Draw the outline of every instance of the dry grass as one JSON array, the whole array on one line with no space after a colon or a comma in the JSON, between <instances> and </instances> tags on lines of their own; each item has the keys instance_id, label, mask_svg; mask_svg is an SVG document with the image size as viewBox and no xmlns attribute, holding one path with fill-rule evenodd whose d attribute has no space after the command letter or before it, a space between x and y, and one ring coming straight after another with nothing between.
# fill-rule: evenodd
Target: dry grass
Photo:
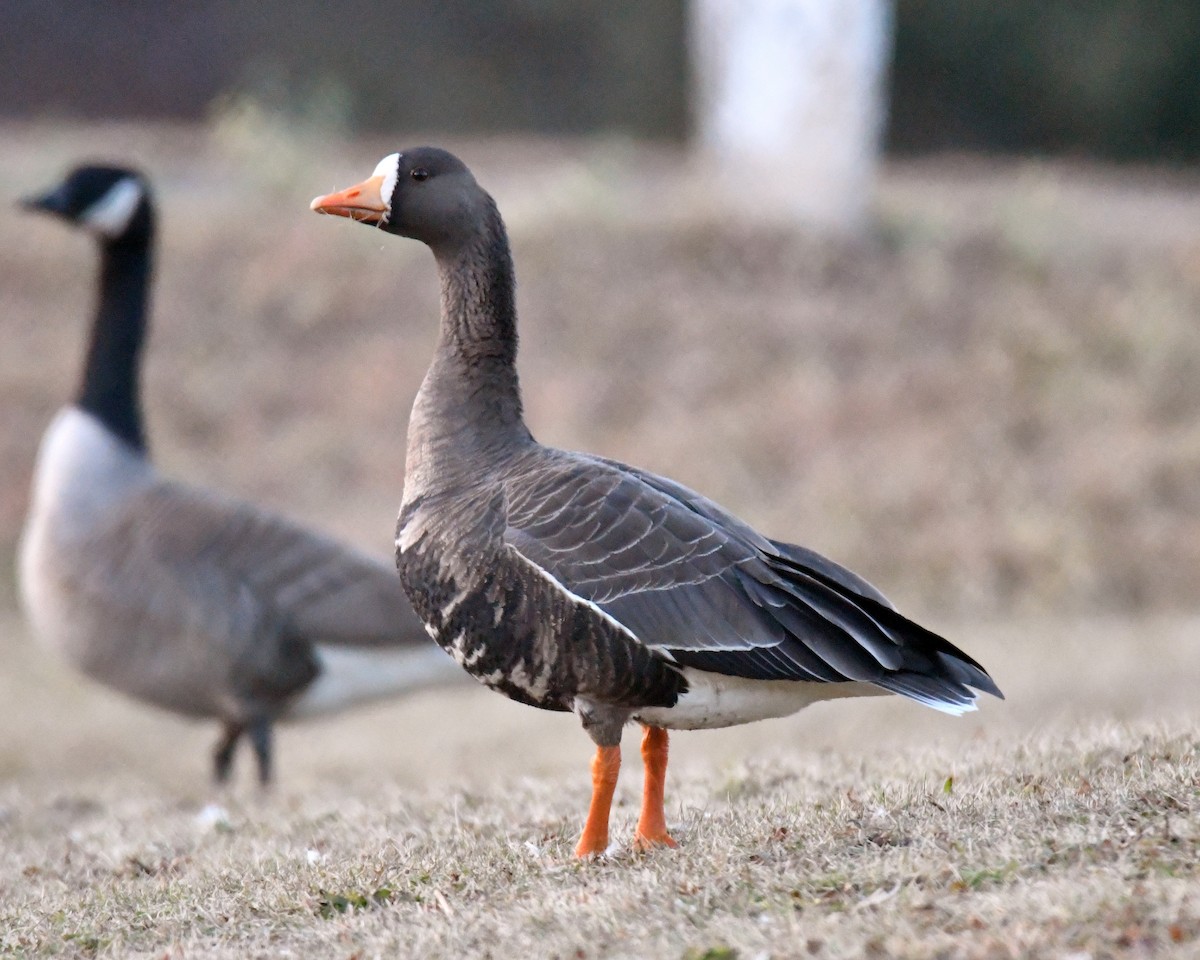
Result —
<instances>
[{"instance_id":1,"label":"dry grass","mask_svg":"<svg viewBox=\"0 0 1200 960\"><path fill-rule=\"evenodd\" d=\"M818 706L794 718L734 730L676 735L667 810L680 850L583 866L570 856L585 804L589 743L572 719L528 710L482 690L460 690L366 710L330 723L283 730L280 789L264 799L247 783L219 798L227 817L216 825L197 816L210 797L203 781L212 731L147 712L80 681L38 656L11 618L3 621L5 732L0 751L0 955L195 957L742 957L1119 957L1200 955L1200 753L1194 692L1196 620L943 625L995 668L1011 699L957 721L894 699ZM617 795L615 837L631 837L640 778L630 763Z\"/></svg>"},{"instance_id":2,"label":"dry grass","mask_svg":"<svg viewBox=\"0 0 1200 960\"><path fill-rule=\"evenodd\" d=\"M1011 699L957 721L894 699L820 706L789 720L675 738L668 804L681 851L580 866L568 854L586 802L588 742L571 717L542 714L474 689L424 696L281 734L279 791L261 799L246 785L223 797L225 822L201 822L211 730L150 712L78 680L41 654L0 603L0 955L195 957L822 957L1200 956L1200 766L1195 688L1199 623L1191 615L1200 586L1200 191L1195 181L1035 164L924 163L889 169L881 188L879 236L833 244L728 214L729 193L672 170L673 156L619 145L460 144L505 209L516 239L530 419L540 436L672 473L776 534L814 545L862 570L989 666ZM77 156L138 157L160 184L164 233L147 388L156 455L173 472L266 500L386 553L401 482L404 420L432 344L435 282L424 250L308 215L307 198L357 177L394 146L250 126L234 114L216 128L9 126L0 171L14 191L42 186ZM55 226L0 214L0 404L0 550L15 543L37 437L74 378L93 275L89 243ZM618 793L617 836L631 835L640 778L632 763Z\"/></svg>"}]
</instances>

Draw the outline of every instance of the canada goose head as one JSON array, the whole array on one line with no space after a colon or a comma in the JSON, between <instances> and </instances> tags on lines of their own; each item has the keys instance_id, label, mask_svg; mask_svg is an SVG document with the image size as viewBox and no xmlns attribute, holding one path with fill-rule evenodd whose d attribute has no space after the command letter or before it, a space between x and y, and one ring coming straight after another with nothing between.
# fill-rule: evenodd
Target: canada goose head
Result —
<instances>
[{"instance_id":1,"label":"canada goose head","mask_svg":"<svg viewBox=\"0 0 1200 960\"><path fill-rule=\"evenodd\" d=\"M440 148L421 147L389 155L381 160L369 178L347 189L315 198L310 208L319 213L344 217L377 227L387 232L424 242L436 251L457 246L475 236L494 209L493 200L477 183L468 168L457 157Z\"/></svg>"},{"instance_id":2,"label":"canada goose head","mask_svg":"<svg viewBox=\"0 0 1200 960\"><path fill-rule=\"evenodd\" d=\"M120 167L101 165L86 165L75 168L57 185L44 193L23 199L20 204L26 209L50 213L94 234L103 241L111 243L148 242L153 228L153 215L151 197L147 182L138 171Z\"/></svg>"}]
</instances>

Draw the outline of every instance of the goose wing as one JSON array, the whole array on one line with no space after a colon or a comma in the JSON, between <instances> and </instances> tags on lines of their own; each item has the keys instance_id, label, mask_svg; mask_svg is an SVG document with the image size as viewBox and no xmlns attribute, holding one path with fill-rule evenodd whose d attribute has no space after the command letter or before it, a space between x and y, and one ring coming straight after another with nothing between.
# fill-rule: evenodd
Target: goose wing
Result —
<instances>
[{"instance_id":1,"label":"goose wing","mask_svg":"<svg viewBox=\"0 0 1200 960\"><path fill-rule=\"evenodd\" d=\"M430 643L389 566L258 507L172 482L159 481L130 497L87 549L105 561L89 564L77 583L94 609L103 609L114 630L125 634L125 658L136 660L142 674L189 689L202 684L202 677L236 677L242 693L269 698L283 696L303 687L318 673L311 648L314 643L373 648Z\"/></svg>"},{"instance_id":2,"label":"goose wing","mask_svg":"<svg viewBox=\"0 0 1200 960\"><path fill-rule=\"evenodd\" d=\"M537 460L514 471L505 483L508 544L559 582L564 589L598 606L647 646L681 666L752 679L784 679L832 682L865 681L945 709L967 709L974 699L972 687L999 695L999 690L979 665L940 637L897 614L877 590L849 571L809 550L768 540L709 500L672 481L609 460L543 450Z\"/></svg>"}]
</instances>

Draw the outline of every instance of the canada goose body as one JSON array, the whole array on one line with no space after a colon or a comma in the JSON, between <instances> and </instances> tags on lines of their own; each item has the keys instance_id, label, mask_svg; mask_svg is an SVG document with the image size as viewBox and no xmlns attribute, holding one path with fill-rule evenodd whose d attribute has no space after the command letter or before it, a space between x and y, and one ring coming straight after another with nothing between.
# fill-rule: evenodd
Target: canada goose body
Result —
<instances>
[{"instance_id":1,"label":"canada goose body","mask_svg":"<svg viewBox=\"0 0 1200 960\"><path fill-rule=\"evenodd\" d=\"M74 401L59 412L43 437L20 555L20 584L24 608L38 638L86 675L115 690L182 715L221 720L225 729L214 760L218 779L227 777L234 748L244 732L258 754L260 779L270 777L270 728L275 720L339 709L356 702L445 682L453 676L453 664L425 635L390 566L258 507L171 480L158 472L149 459L140 406L140 353L145 333L154 211L144 179L122 168L87 167L76 170L55 190L26 203L94 232L100 242L102 261L100 297L81 383Z\"/></svg>"},{"instance_id":2,"label":"canada goose body","mask_svg":"<svg viewBox=\"0 0 1200 960\"><path fill-rule=\"evenodd\" d=\"M865 580L811 550L768 539L711 501L665 478L611 460L541 446L525 427L515 365L517 341L513 270L505 229L495 204L458 159L438 149L421 148L384 158L370 180L313 201L314 210L357 219L431 246L441 278L441 328L435 356L414 404L397 541L400 576L417 612L441 645L474 677L514 699L550 710L574 710L598 746L593 765L593 800L577 853L602 853L608 842L608 813L619 767L621 730L631 719L642 722L646 783L636 840L638 846L675 845L665 827L662 802L668 730L718 727L789 714L817 700L892 691L952 714L974 709L975 689L1001 694L982 667L942 638L902 616Z\"/></svg>"}]
</instances>

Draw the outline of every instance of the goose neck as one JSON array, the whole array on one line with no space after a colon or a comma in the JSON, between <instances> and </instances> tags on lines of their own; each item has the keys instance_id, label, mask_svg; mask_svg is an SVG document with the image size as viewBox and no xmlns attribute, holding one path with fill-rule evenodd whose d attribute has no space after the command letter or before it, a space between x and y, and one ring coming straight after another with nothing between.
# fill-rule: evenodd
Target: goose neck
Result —
<instances>
[{"instance_id":1,"label":"goose neck","mask_svg":"<svg viewBox=\"0 0 1200 960\"><path fill-rule=\"evenodd\" d=\"M502 462L533 441L523 421L521 396L515 363L517 342L512 262L498 213L488 228L452 250L434 248L441 279L441 327L433 361L418 392L410 418L404 500L406 504L419 497L467 488L492 466Z\"/></svg>"},{"instance_id":2,"label":"goose neck","mask_svg":"<svg viewBox=\"0 0 1200 960\"><path fill-rule=\"evenodd\" d=\"M441 284L441 323L433 370L446 387L453 384L454 401L462 405L460 409L496 426L521 424L522 408L516 362L518 343L516 321L514 268L503 224L493 205L479 230L468 240L448 250L436 251Z\"/></svg>"},{"instance_id":3,"label":"goose neck","mask_svg":"<svg viewBox=\"0 0 1200 960\"><path fill-rule=\"evenodd\" d=\"M139 451L146 451L146 440L140 402L140 361L147 323L146 317L151 264L149 240L133 242L110 242L102 245L99 299L93 320L82 379L76 399L77 406L98 418L108 429Z\"/></svg>"},{"instance_id":4,"label":"goose neck","mask_svg":"<svg viewBox=\"0 0 1200 960\"><path fill-rule=\"evenodd\" d=\"M493 203L488 205L477 227L461 240L435 248L441 284L441 333L444 346L468 359L499 360L515 363L517 341L515 299L515 275L506 231L498 211Z\"/></svg>"}]
</instances>

